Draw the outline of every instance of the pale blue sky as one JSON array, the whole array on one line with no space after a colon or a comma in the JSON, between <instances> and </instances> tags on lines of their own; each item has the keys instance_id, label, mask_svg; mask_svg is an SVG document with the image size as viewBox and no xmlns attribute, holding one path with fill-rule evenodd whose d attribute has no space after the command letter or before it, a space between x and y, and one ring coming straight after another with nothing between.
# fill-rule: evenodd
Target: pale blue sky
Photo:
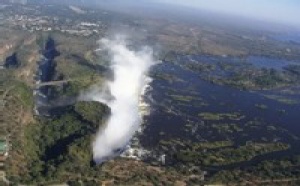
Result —
<instances>
[{"instance_id":1,"label":"pale blue sky","mask_svg":"<svg viewBox=\"0 0 300 186\"><path fill-rule=\"evenodd\" d=\"M296 24L300 26L300 0L154 0L154 1L174 4L188 6L196 8L206 9L214 11L223 12L232 14L252 17L264 20L278 21L288 23Z\"/></svg>"}]
</instances>

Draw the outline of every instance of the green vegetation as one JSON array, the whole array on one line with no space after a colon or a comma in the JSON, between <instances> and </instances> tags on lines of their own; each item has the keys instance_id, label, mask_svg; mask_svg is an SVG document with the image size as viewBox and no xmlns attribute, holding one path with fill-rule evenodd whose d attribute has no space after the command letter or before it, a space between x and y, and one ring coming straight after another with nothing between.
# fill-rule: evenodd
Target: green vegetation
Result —
<instances>
[{"instance_id":1,"label":"green vegetation","mask_svg":"<svg viewBox=\"0 0 300 186\"><path fill-rule=\"evenodd\" d=\"M247 90L270 89L286 86L294 85L298 85L299 80L300 76L298 72L299 66L295 65L296 66L291 65L287 67L282 70L262 68L257 68L248 63L245 63L244 58L239 58L238 62L236 61L238 58L229 58L229 62L223 59L216 56L211 56L218 61L216 64L208 64L205 62L198 61L196 62L184 64L183 65L179 62L173 62L185 68L198 73L201 78L216 84L223 85L228 85L240 89Z\"/></svg>"},{"instance_id":2,"label":"green vegetation","mask_svg":"<svg viewBox=\"0 0 300 186\"><path fill-rule=\"evenodd\" d=\"M88 76L88 74L87 73L85 77L81 77L81 79L77 79L69 82L65 85L64 90L58 90L57 94L60 96L75 96L79 95L81 91L87 90L93 85L98 83L99 85L101 82L101 81L99 77L94 78L94 76ZM84 79L85 78L87 79Z\"/></svg>"},{"instance_id":3,"label":"green vegetation","mask_svg":"<svg viewBox=\"0 0 300 186\"><path fill-rule=\"evenodd\" d=\"M109 108L106 106L102 105L97 102L79 102L75 104L74 108L75 112L76 112L81 115L83 119L92 123L97 124L103 123L103 115L99 114L100 113L109 113Z\"/></svg>"},{"instance_id":4,"label":"green vegetation","mask_svg":"<svg viewBox=\"0 0 300 186\"><path fill-rule=\"evenodd\" d=\"M285 80L280 72L273 69L264 69L262 70L263 74L260 76L258 76L254 78L254 82L255 82L257 86L264 87L273 87L280 83L285 81Z\"/></svg>"},{"instance_id":5,"label":"green vegetation","mask_svg":"<svg viewBox=\"0 0 300 186\"><path fill-rule=\"evenodd\" d=\"M171 84L175 82L182 81L184 80L180 79L177 77L173 75L169 74L156 73L152 75L154 78L164 80Z\"/></svg>"},{"instance_id":6,"label":"green vegetation","mask_svg":"<svg viewBox=\"0 0 300 186\"><path fill-rule=\"evenodd\" d=\"M231 141L216 141L214 142L205 142L197 143L193 143L192 148L195 150L212 149L216 149L220 148L229 147L233 145L233 142Z\"/></svg>"},{"instance_id":7,"label":"green vegetation","mask_svg":"<svg viewBox=\"0 0 300 186\"><path fill-rule=\"evenodd\" d=\"M212 128L217 129L218 132L221 133L229 133L242 132L243 130L244 129L240 126L238 125L240 124L229 123L231 124L224 123L220 123L218 124L214 124L213 123Z\"/></svg>"},{"instance_id":8,"label":"green vegetation","mask_svg":"<svg viewBox=\"0 0 300 186\"><path fill-rule=\"evenodd\" d=\"M241 183L245 182L252 183L256 185L282 185L286 183L292 185L298 185L299 181L300 173L299 169L300 163L300 156L296 156L289 158L285 158L281 160L265 161L255 166L250 167L246 169L240 170L242 169L236 169L229 171L224 170L219 172L213 176L209 182L211 184L221 183L230 185L234 183Z\"/></svg>"},{"instance_id":9,"label":"green vegetation","mask_svg":"<svg viewBox=\"0 0 300 186\"><path fill-rule=\"evenodd\" d=\"M16 92L16 93L21 101L22 101L24 106L28 106L31 109L33 106L33 102L32 89L25 84L20 82L21 83L16 83L14 87L13 91Z\"/></svg>"},{"instance_id":10,"label":"green vegetation","mask_svg":"<svg viewBox=\"0 0 300 186\"><path fill-rule=\"evenodd\" d=\"M295 99L290 98L282 96L274 95L265 95L266 98L274 100L284 104L291 105L300 104L300 101Z\"/></svg>"},{"instance_id":11,"label":"green vegetation","mask_svg":"<svg viewBox=\"0 0 300 186\"><path fill-rule=\"evenodd\" d=\"M55 181L61 182L62 180L67 181L66 174L79 174L88 176L97 175L96 167L94 167L92 161L91 142L95 133L99 127L103 122L103 118L108 115L108 110L106 106L96 102L80 102L72 106L63 109L68 113L61 112L63 114L51 119L39 119L37 123L30 124L25 130L26 144L24 148L27 164L27 168L22 177L16 177L13 175L8 175L9 178L18 182L27 183L33 183Z\"/></svg>"},{"instance_id":12,"label":"green vegetation","mask_svg":"<svg viewBox=\"0 0 300 186\"><path fill-rule=\"evenodd\" d=\"M230 120L239 121L237 120L241 120L246 116L244 116L239 113L213 113L203 112L205 113L200 113L199 116L200 117L205 120L207 120L218 121L226 119Z\"/></svg>"},{"instance_id":13,"label":"green vegetation","mask_svg":"<svg viewBox=\"0 0 300 186\"><path fill-rule=\"evenodd\" d=\"M214 144L210 145L206 145L208 151L198 151L198 148L194 148L191 150L182 150L176 154L176 158L180 161L185 162L191 162L200 164L208 166L218 166L241 162L244 161L248 161L252 159L257 156L265 154L272 152L285 150L289 148L289 145L281 143L248 143L244 146L241 146L237 148L229 147L231 144L227 142L220 143L217 147L225 147L216 150L212 150L216 145Z\"/></svg>"},{"instance_id":14,"label":"green vegetation","mask_svg":"<svg viewBox=\"0 0 300 186\"><path fill-rule=\"evenodd\" d=\"M171 98L177 101L188 102L196 100L201 100L201 99L196 97L190 96L176 95L170 95Z\"/></svg>"},{"instance_id":15,"label":"green vegetation","mask_svg":"<svg viewBox=\"0 0 300 186\"><path fill-rule=\"evenodd\" d=\"M216 69L216 66L211 64L196 63L194 64L187 64L186 67L191 70L194 71L199 72L212 71Z\"/></svg>"}]
</instances>

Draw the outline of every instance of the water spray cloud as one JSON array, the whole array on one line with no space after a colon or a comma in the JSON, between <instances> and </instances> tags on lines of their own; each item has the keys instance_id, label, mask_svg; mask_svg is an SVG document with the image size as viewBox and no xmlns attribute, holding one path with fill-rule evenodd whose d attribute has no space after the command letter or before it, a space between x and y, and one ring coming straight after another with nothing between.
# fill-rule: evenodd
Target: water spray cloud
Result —
<instances>
[{"instance_id":1,"label":"water spray cloud","mask_svg":"<svg viewBox=\"0 0 300 186\"><path fill-rule=\"evenodd\" d=\"M114 156L115 152L123 148L127 145L137 129L139 128L141 121L139 106L139 103L143 88L147 83L147 77L146 75L150 67L155 64L155 62L152 57L153 53L151 49L147 47L143 47L140 51L135 51L128 48L125 37L123 36L118 36L113 39L102 39L100 42L102 49L108 51L111 57L111 68L114 74L114 79L108 82L108 87L113 98L109 100L103 98L101 93L93 96L99 101L105 102L111 109L111 115L107 123L106 127L100 130L93 145L94 160L99 163L100 163Z\"/></svg>"}]
</instances>

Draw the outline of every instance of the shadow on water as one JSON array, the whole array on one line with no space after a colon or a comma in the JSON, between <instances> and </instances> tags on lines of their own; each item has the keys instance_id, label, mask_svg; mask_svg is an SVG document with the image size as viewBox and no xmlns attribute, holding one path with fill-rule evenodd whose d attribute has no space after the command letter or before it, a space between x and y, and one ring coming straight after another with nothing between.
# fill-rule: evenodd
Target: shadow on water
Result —
<instances>
[{"instance_id":1,"label":"shadow on water","mask_svg":"<svg viewBox=\"0 0 300 186\"><path fill-rule=\"evenodd\" d=\"M35 79L36 81L41 83L46 82L52 81L54 76L55 72L56 65L54 61L55 57L59 56L61 54L56 50L55 45L55 43L53 39L49 37L46 42L44 47L45 48L40 51L41 58L39 62L38 60L38 68ZM47 106L48 104L49 106L49 99L51 92L51 86L43 86L35 90L35 106L37 111L39 115L48 115Z\"/></svg>"},{"instance_id":2,"label":"shadow on water","mask_svg":"<svg viewBox=\"0 0 300 186\"><path fill-rule=\"evenodd\" d=\"M4 67L9 69L11 68L15 68L19 67L19 63L17 58L17 54L15 53L12 54L12 55L6 58L4 65Z\"/></svg>"},{"instance_id":3,"label":"shadow on water","mask_svg":"<svg viewBox=\"0 0 300 186\"><path fill-rule=\"evenodd\" d=\"M56 50L55 45L55 41L50 37L49 37L46 42L44 49L42 50L42 54L46 59L53 60L54 58L59 56L61 54Z\"/></svg>"}]
</instances>

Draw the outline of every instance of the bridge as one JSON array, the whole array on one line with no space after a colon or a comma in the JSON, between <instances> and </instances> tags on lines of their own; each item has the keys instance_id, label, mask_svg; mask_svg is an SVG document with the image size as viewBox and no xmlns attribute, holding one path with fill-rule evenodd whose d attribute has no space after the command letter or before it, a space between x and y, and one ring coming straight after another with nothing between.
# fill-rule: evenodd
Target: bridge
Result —
<instances>
[{"instance_id":1,"label":"bridge","mask_svg":"<svg viewBox=\"0 0 300 186\"><path fill-rule=\"evenodd\" d=\"M57 86L62 85L71 81L74 81L72 80L61 80L57 81L53 81L43 82L35 84L35 87L38 88L45 86Z\"/></svg>"}]
</instances>

